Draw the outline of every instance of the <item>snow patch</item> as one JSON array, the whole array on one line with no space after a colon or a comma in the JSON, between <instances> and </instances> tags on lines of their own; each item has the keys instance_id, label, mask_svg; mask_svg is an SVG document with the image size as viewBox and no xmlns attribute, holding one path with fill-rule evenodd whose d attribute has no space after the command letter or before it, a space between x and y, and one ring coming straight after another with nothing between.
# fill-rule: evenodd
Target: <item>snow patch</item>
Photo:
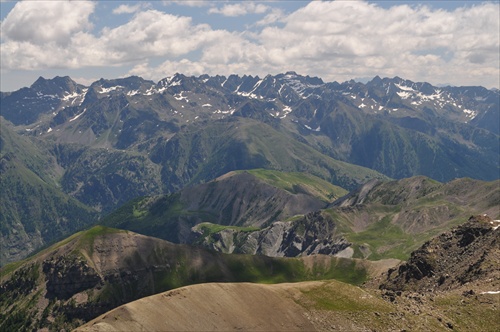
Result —
<instances>
[{"instance_id":1,"label":"snow patch","mask_svg":"<svg viewBox=\"0 0 500 332\"><path fill-rule=\"evenodd\" d=\"M117 85L119 86L108 87L110 88L105 88L101 86L100 89L101 87L100 91L97 92L103 94L105 93L108 93L112 91L115 91L119 89L125 89L123 88L125 87Z\"/></svg>"},{"instance_id":2,"label":"snow patch","mask_svg":"<svg viewBox=\"0 0 500 332\"><path fill-rule=\"evenodd\" d=\"M238 95L242 95L240 96L248 97L254 99L263 99L263 97L252 93L250 92L239 92L239 91L235 93Z\"/></svg>"},{"instance_id":3,"label":"snow patch","mask_svg":"<svg viewBox=\"0 0 500 332\"><path fill-rule=\"evenodd\" d=\"M183 96L184 91L183 90L180 94L174 95L174 98L179 101L184 100L187 102L189 102L189 101L186 96Z\"/></svg>"},{"instance_id":4,"label":"snow patch","mask_svg":"<svg viewBox=\"0 0 500 332\"><path fill-rule=\"evenodd\" d=\"M400 97L403 99L407 99L411 97L412 95L412 93L405 91L401 91L403 92L397 92L397 93L399 96Z\"/></svg>"},{"instance_id":5,"label":"snow patch","mask_svg":"<svg viewBox=\"0 0 500 332\"><path fill-rule=\"evenodd\" d=\"M214 111L213 110L213 114L231 114L231 116L234 112L235 111L231 109L226 111L223 111L219 109L218 109Z\"/></svg>"},{"instance_id":6,"label":"snow patch","mask_svg":"<svg viewBox=\"0 0 500 332\"><path fill-rule=\"evenodd\" d=\"M202 107L212 107L212 105L210 104L203 104Z\"/></svg>"},{"instance_id":7,"label":"snow patch","mask_svg":"<svg viewBox=\"0 0 500 332\"><path fill-rule=\"evenodd\" d=\"M70 101L68 100L76 98L81 95L76 92L70 94L69 93L61 98L61 100L66 101Z\"/></svg>"},{"instance_id":8,"label":"snow patch","mask_svg":"<svg viewBox=\"0 0 500 332\"><path fill-rule=\"evenodd\" d=\"M53 130L50 126L49 129L48 128L47 133L49 133Z\"/></svg>"},{"instance_id":9,"label":"snow patch","mask_svg":"<svg viewBox=\"0 0 500 332\"><path fill-rule=\"evenodd\" d=\"M494 220L490 222L490 224L495 225L491 228L494 230L498 229L500 226L500 220Z\"/></svg>"},{"instance_id":10,"label":"snow patch","mask_svg":"<svg viewBox=\"0 0 500 332\"><path fill-rule=\"evenodd\" d=\"M463 111L469 119L474 119L477 115L478 114L477 111L470 110L468 109L464 109Z\"/></svg>"},{"instance_id":11,"label":"snow patch","mask_svg":"<svg viewBox=\"0 0 500 332\"><path fill-rule=\"evenodd\" d=\"M486 292L482 292L479 294L500 294L500 291L487 291Z\"/></svg>"},{"instance_id":12,"label":"snow patch","mask_svg":"<svg viewBox=\"0 0 500 332\"><path fill-rule=\"evenodd\" d=\"M317 132L319 132L321 129L319 125L318 127L314 129L309 126L304 124L304 127L309 130Z\"/></svg>"},{"instance_id":13,"label":"snow patch","mask_svg":"<svg viewBox=\"0 0 500 332\"><path fill-rule=\"evenodd\" d=\"M139 94L139 90L130 90L132 91L127 92L128 97L129 96L133 96Z\"/></svg>"},{"instance_id":14,"label":"snow patch","mask_svg":"<svg viewBox=\"0 0 500 332\"><path fill-rule=\"evenodd\" d=\"M87 109L86 108L83 110L84 111L78 114L74 117L69 120L69 122L71 122L77 119L86 112Z\"/></svg>"}]
</instances>

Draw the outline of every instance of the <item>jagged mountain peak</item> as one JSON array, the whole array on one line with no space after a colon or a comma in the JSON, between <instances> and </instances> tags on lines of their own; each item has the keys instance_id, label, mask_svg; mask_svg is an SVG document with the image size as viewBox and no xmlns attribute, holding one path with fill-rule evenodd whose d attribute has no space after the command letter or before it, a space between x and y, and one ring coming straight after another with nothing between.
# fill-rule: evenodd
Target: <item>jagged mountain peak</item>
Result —
<instances>
[{"instance_id":1,"label":"jagged mountain peak","mask_svg":"<svg viewBox=\"0 0 500 332\"><path fill-rule=\"evenodd\" d=\"M99 80L91 84L90 88L95 88L98 90L100 89L103 94L108 92L118 90L116 91L124 90L122 91L138 90L145 87L151 87L155 83L152 81L146 80L138 76L131 76L129 77L113 79L106 79L102 78Z\"/></svg>"},{"instance_id":2,"label":"jagged mountain peak","mask_svg":"<svg viewBox=\"0 0 500 332\"><path fill-rule=\"evenodd\" d=\"M41 76L30 86L30 90L31 89L39 94L50 95L50 94L59 96L60 97L66 93L72 93L81 90L85 87L73 81L68 75L63 77L57 76L51 79L46 79Z\"/></svg>"}]
</instances>

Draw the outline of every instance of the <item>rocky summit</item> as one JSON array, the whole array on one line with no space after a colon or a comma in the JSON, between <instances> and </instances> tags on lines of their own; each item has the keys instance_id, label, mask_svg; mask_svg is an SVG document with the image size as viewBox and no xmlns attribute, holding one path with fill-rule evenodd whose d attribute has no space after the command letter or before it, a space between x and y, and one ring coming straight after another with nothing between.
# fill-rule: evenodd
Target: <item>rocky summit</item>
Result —
<instances>
[{"instance_id":1,"label":"rocky summit","mask_svg":"<svg viewBox=\"0 0 500 332\"><path fill-rule=\"evenodd\" d=\"M380 288L397 291L417 291L424 292L445 291L462 287L477 288L472 292L489 291L496 291L500 289L500 237L500 220L493 220L485 214L472 217L465 223L427 242L420 248L412 253L410 259L398 267L388 271L386 280L381 284Z\"/></svg>"}]
</instances>

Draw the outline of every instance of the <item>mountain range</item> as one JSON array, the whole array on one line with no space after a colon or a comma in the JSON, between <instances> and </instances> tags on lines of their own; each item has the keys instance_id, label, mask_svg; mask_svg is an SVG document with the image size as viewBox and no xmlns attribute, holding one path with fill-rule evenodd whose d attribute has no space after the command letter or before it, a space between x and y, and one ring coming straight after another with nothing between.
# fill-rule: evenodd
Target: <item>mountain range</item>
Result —
<instances>
[{"instance_id":1,"label":"mountain range","mask_svg":"<svg viewBox=\"0 0 500 332\"><path fill-rule=\"evenodd\" d=\"M387 180L422 175L443 183L458 178L467 177L488 181L499 179L499 91L478 87L437 87L400 78L375 78L365 84L353 81L337 83L289 72L262 78L255 76L187 76L179 74L154 82L135 77L99 80L85 87L68 77L40 78L29 87L0 94L2 124L0 136L2 175L1 231L2 264L25 257L30 252L94 223L120 206L138 197L177 193L188 187L209 182L231 171L260 169L311 174L351 192L372 179ZM58 210L37 208L37 203L30 203L29 197L40 197L43 206L66 206Z\"/></svg>"},{"instance_id":2,"label":"mountain range","mask_svg":"<svg viewBox=\"0 0 500 332\"><path fill-rule=\"evenodd\" d=\"M163 329L323 330L331 328L342 330L493 330L498 316L500 187L500 92L482 87L440 87L399 78L374 78L368 82L325 82L320 78L288 73L264 76L186 76L179 73L156 82L137 77L101 79L89 85L78 84L69 77L40 78L29 87L0 94L0 330L68 330L83 325L80 330ZM158 310L180 318L176 321L147 319Z\"/></svg>"}]
</instances>

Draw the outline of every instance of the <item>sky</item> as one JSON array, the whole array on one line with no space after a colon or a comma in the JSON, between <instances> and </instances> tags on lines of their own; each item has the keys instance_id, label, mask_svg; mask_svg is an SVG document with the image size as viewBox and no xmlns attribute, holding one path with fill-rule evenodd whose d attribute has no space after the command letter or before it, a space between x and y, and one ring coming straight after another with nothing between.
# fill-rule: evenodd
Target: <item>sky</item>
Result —
<instances>
[{"instance_id":1,"label":"sky","mask_svg":"<svg viewBox=\"0 0 500 332\"><path fill-rule=\"evenodd\" d=\"M426 81L436 85L480 85L490 88L500 88L500 1L494 1L280 1L104 1L30 0L13 2L0 0L0 91L13 91L32 84L38 77L69 76L79 83L87 85L101 78L110 79L135 75L156 81L178 73L198 76L203 74L216 75L242 74L263 76L293 71L303 75L317 76L328 82L351 80L366 81L377 75L381 77L400 77L418 82Z\"/></svg>"}]
</instances>

